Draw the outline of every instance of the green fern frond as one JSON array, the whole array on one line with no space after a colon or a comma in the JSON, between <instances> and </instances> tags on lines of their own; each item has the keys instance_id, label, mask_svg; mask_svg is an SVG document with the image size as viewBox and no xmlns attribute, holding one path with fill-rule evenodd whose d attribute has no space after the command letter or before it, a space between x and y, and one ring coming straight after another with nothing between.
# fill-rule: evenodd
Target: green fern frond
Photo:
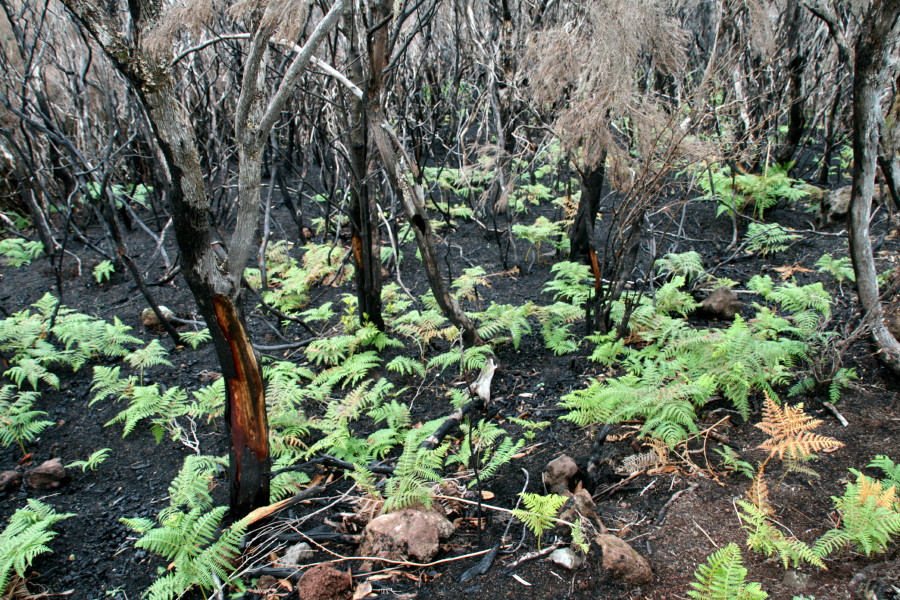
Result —
<instances>
[{"instance_id":1,"label":"green fern frond","mask_svg":"<svg viewBox=\"0 0 900 600\"><path fill-rule=\"evenodd\" d=\"M845 281L856 281L855 273L852 266L852 260L848 257L844 257L836 259L827 253L822 255L815 264L819 272L831 274L840 285Z\"/></svg>"},{"instance_id":2,"label":"green fern frond","mask_svg":"<svg viewBox=\"0 0 900 600\"><path fill-rule=\"evenodd\" d=\"M559 510L567 501L567 497L555 494L543 495L522 492L520 496L526 509L514 509L511 514L527 526L526 527L538 538L538 547L540 548L543 533L554 525Z\"/></svg>"},{"instance_id":3,"label":"green fern frond","mask_svg":"<svg viewBox=\"0 0 900 600\"><path fill-rule=\"evenodd\" d=\"M24 357L17 360L17 364L7 369L4 375L17 384L17 387L22 388L26 380L31 385L33 390L37 390L38 382L41 381L55 389L59 389L59 381L58 377L45 368L42 364L33 358Z\"/></svg>"},{"instance_id":4,"label":"green fern frond","mask_svg":"<svg viewBox=\"0 0 900 600\"><path fill-rule=\"evenodd\" d=\"M85 460L78 460L66 465L65 468L81 468L84 473L89 469L93 471L108 458L111 448L104 448L94 452Z\"/></svg>"},{"instance_id":5,"label":"green fern frond","mask_svg":"<svg viewBox=\"0 0 900 600\"><path fill-rule=\"evenodd\" d=\"M8 238L4 239L0 239L0 255L6 258L10 267L19 267L28 265L34 260L38 258L44 251L44 245L39 241L31 241L20 238Z\"/></svg>"},{"instance_id":6,"label":"green fern frond","mask_svg":"<svg viewBox=\"0 0 900 600\"><path fill-rule=\"evenodd\" d=\"M744 566L738 545L734 543L730 544L709 556L706 563L699 566L695 574L695 581L691 583L692 590L687 591L688 596L696 600L765 600L769 595L761 589L758 582L746 582L747 570Z\"/></svg>"},{"instance_id":7,"label":"green fern frond","mask_svg":"<svg viewBox=\"0 0 900 600\"><path fill-rule=\"evenodd\" d=\"M158 339L152 339L145 347L135 350L126 356L126 360L131 367L136 370L145 370L154 366L161 365L173 366L165 357L169 353L160 343Z\"/></svg>"},{"instance_id":8,"label":"green fern frond","mask_svg":"<svg viewBox=\"0 0 900 600\"><path fill-rule=\"evenodd\" d=\"M205 328L198 331L189 331L181 332L180 335L181 340L188 344L191 348L196 350L199 346L212 340L211 334L207 328Z\"/></svg>"},{"instance_id":9,"label":"green fern frond","mask_svg":"<svg viewBox=\"0 0 900 600\"><path fill-rule=\"evenodd\" d=\"M892 485L896 485L900 489L900 465L895 464L887 455L877 455L868 466L871 468L876 468L881 470Z\"/></svg>"},{"instance_id":10,"label":"green fern frond","mask_svg":"<svg viewBox=\"0 0 900 600\"><path fill-rule=\"evenodd\" d=\"M654 263L654 267L661 273L667 273L676 276L682 276L688 281L695 279L704 273L705 269L700 255L695 250L682 253L669 253Z\"/></svg>"},{"instance_id":11,"label":"green fern frond","mask_svg":"<svg viewBox=\"0 0 900 600\"><path fill-rule=\"evenodd\" d=\"M494 476L499 469L510 462L524 445L525 441L521 439L514 442L512 438L508 437L504 437L500 443L491 451L488 453L486 462L481 467L478 472L478 478L469 482L469 487L473 487L479 483Z\"/></svg>"},{"instance_id":12,"label":"green fern frond","mask_svg":"<svg viewBox=\"0 0 900 600\"><path fill-rule=\"evenodd\" d=\"M295 471L285 471L273 477L270 483L270 500L274 502L278 501L288 496L295 494L305 485L310 482L310 478L306 473ZM294 464L294 457L289 457L289 460L280 460L276 459L273 463L272 467L274 471L290 467Z\"/></svg>"},{"instance_id":13,"label":"green fern frond","mask_svg":"<svg viewBox=\"0 0 900 600\"><path fill-rule=\"evenodd\" d=\"M405 375L411 375L416 374L423 378L425 377L425 368L420 361L415 360L405 356L397 356L385 365L386 369Z\"/></svg>"},{"instance_id":14,"label":"green fern frond","mask_svg":"<svg viewBox=\"0 0 900 600\"><path fill-rule=\"evenodd\" d=\"M900 534L900 502L898 498L896 485L886 485L881 481L867 477L855 471L851 470L857 477L856 483L847 483L846 490L842 497L832 497L836 507L842 514L841 529L849 540L868 556L886 551L894 536Z\"/></svg>"},{"instance_id":15,"label":"green fern frond","mask_svg":"<svg viewBox=\"0 0 900 600\"><path fill-rule=\"evenodd\" d=\"M791 243L799 239L800 236L791 230L774 223L768 224L751 222L748 226L747 232L745 238L745 246L748 251L754 253L758 253L764 256L785 250L789 247Z\"/></svg>"},{"instance_id":16,"label":"green fern frond","mask_svg":"<svg viewBox=\"0 0 900 600\"><path fill-rule=\"evenodd\" d=\"M12 386L5 386L0 389L0 445L6 447L14 443L18 444L22 454L26 455L25 443L33 440L46 428L55 424L51 421L45 420L39 420L39 417L47 416L47 412L31 410L38 395L34 392L16 392Z\"/></svg>"},{"instance_id":17,"label":"green fern frond","mask_svg":"<svg viewBox=\"0 0 900 600\"><path fill-rule=\"evenodd\" d=\"M439 470L443 467L445 457L449 448L449 444L443 444L432 450L420 447L421 441L439 425L435 421L433 425L426 425L419 429L406 432L402 455L398 458L392 478L386 482L384 494L385 499L384 512L390 512L412 505L421 504L427 507L431 504L431 487L444 479Z\"/></svg>"},{"instance_id":18,"label":"green fern frond","mask_svg":"<svg viewBox=\"0 0 900 600\"><path fill-rule=\"evenodd\" d=\"M523 335L532 332L528 317L535 313L535 306L531 303L527 303L521 306L505 305L492 303L485 312L478 314L478 319L482 323L478 330L479 336L483 339L489 339L496 338L501 332L508 332L514 348L518 349Z\"/></svg>"},{"instance_id":19,"label":"green fern frond","mask_svg":"<svg viewBox=\"0 0 900 600\"><path fill-rule=\"evenodd\" d=\"M338 364L322 372L313 379L312 385L331 388L339 384L346 385L355 385L367 377L369 372L381 363L381 359L376 351L366 351L348 357Z\"/></svg>"},{"instance_id":20,"label":"green fern frond","mask_svg":"<svg viewBox=\"0 0 900 600\"><path fill-rule=\"evenodd\" d=\"M741 509L739 515L748 533L747 544L750 548L767 556L778 555L786 569L791 565L795 568L805 563L825 569L825 564L814 548L795 538L786 536L769 522L769 516L764 508L759 507L750 502L739 500L738 503Z\"/></svg>"},{"instance_id":21,"label":"green fern frond","mask_svg":"<svg viewBox=\"0 0 900 600\"><path fill-rule=\"evenodd\" d=\"M656 313L664 315L675 313L685 317L696 309L699 305L690 294L679 289L685 284L685 276L677 275L658 289L655 294L654 299L656 306Z\"/></svg>"},{"instance_id":22,"label":"green fern frond","mask_svg":"<svg viewBox=\"0 0 900 600\"><path fill-rule=\"evenodd\" d=\"M125 378L120 377L121 367L94 366L93 384L91 390L95 394L88 405L90 406L111 396L119 399L128 395L137 382L136 377L132 376Z\"/></svg>"},{"instance_id":23,"label":"green fern frond","mask_svg":"<svg viewBox=\"0 0 900 600\"><path fill-rule=\"evenodd\" d=\"M588 300L592 292L589 282L592 278L590 267L576 262L562 261L553 265L551 271L554 275L554 279L545 284L543 291L547 293L552 293L555 300L565 302L578 307L583 306Z\"/></svg>"},{"instance_id":24,"label":"green fern frond","mask_svg":"<svg viewBox=\"0 0 900 600\"><path fill-rule=\"evenodd\" d=\"M222 465L221 459L199 456L188 456L182 469L169 487L170 505L161 511L157 518L158 525L149 519L122 519L123 523L142 535L135 547L147 549L164 557L171 563L167 573L148 589L147 596L155 600L173 600L196 586L210 591L219 587L212 578L213 573L227 583L231 580L232 560L238 553L239 544L247 526L241 521L219 532L227 507L214 507L209 489L213 475Z\"/></svg>"},{"instance_id":25,"label":"green fern frond","mask_svg":"<svg viewBox=\"0 0 900 600\"><path fill-rule=\"evenodd\" d=\"M171 423L173 419L190 413L191 407L187 400L187 393L179 387L172 387L161 393L157 384L149 386L132 386L128 399L130 405L105 424L106 427L119 422L124 422L123 438L130 434L141 420L151 418L153 424L157 426L156 432L164 431L165 426ZM162 440L160 435L156 435L157 443Z\"/></svg>"},{"instance_id":26,"label":"green fern frond","mask_svg":"<svg viewBox=\"0 0 900 600\"><path fill-rule=\"evenodd\" d=\"M489 287L489 281L486 276L486 271L479 266L464 269L462 274L453 281L452 286L456 291L457 299L475 301L477 298L477 286Z\"/></svg>"},{"instance_id":27,"label":"green fern frond","mask_svg":"<svg viewBox=\"0 0 900 600\"><path fill-rule=\"evenodd\" d=\"M201 388L192 392L194 400L190 406L189 412L191 415L199 418L205 416L209 422L224 413L225 391L225 380L221 377L209 385ZM271 382L267 388L266 393L267 402L277 403L275 399L279 399L281 397L279 393L273 390Z\"/></svg>"},{"instance_id":28,"label":"green fern frond","mask_svg":"<svg viewBox=\"0 0 900 600\"><path fill-rule=\"evenodd\" d=\"M462 351L458 350L450 350L450 351L439 354L431 358L427 363L426 368L429 370L435 367L439 367L441 371L443 371L450 366L459 363L462 357Z\"/></svg>"},{"instance_id":29,"label":"green fern frond","mask_svg":"<svg viewBox=\"0 0 900 600\"><path fill-rule=\"evenodd\" d=\"M50 506L33 499L27 499L28 507L16 510L11 516L8 524L0 534L0 596L4 596L14 575L23 578L36 557L41 554L51 552L48 545L58 534L51 530L52 525L76 515L70 513L58 514Z\"/></svg>"}]
</instances>

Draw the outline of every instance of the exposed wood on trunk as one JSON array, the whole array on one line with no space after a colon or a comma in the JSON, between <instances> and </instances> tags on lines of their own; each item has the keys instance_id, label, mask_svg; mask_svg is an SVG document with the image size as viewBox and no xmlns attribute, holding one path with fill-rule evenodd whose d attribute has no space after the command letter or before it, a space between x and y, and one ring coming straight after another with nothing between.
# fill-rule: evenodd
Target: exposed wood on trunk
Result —
<instances>
[{"instance_id":1,"label":"exposed wood on trunk","mask_svg":"<svg viewBox=\"0 0 900 600\"><path fill-rule=\"evenodd\" d=\"M227 345L231 360L230 364L222 363L227 397L225 419L231 441L229 470L231 482L230 491L230 508L239 516L269 503L269 482L270 462L268 440L268 428L263 381L257 358L236 307L228 297L216 296L213 300L217 323Z\"/></svg>"},{"instance_id":2,"label":"exposed wood on trunk","mask_svg":"<svg viewBox=\"0 0 900 600\"><path fill-rule=\"evenodd\" d=\"M595 290L599 289L601 276L596 254L595 233L595 227L605 175L606 152L603 151L595 166L579 172L579 177L581 184L581 195L575 218L570 233L570 256L575 259L587 259L595 279Z\"/></svg>"}]
</instances>

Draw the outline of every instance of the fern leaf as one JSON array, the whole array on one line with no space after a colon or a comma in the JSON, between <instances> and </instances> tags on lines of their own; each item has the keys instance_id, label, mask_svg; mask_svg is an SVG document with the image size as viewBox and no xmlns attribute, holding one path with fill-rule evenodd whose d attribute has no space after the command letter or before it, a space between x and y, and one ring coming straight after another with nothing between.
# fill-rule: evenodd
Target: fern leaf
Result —
<instances>
[{"instance_id":1,"label":"fern leaf","mask_svg":"<svg viewBox=\"0 0 900 600\"><path fill-rule=\"evenodd\" d=\"M734 542L717 551L708 557L706 564L700 565L695 573L695 581L691 583L692 590L687 591L689 597L698 600L765 600L768 596L756 582L746 583L747 571L743 564L739 548Z\"/></svg>"},{"instance_id":2,"label":"fern leaf","mask_svg":"<svg viewBox=\"0 0 900 600\"><path fill-rule=\"evenodd\" d=\"M389 370L394 371L404 375L409 374L409 375L416 374L423 378L425 377L425 367L420 362L405 356L397 356L384 366Z\"/></svg>"},{"instance_id":3,"label":"fern leaf","mask_svg":"<svg viewBox=\"0 0 900 600\"><path fill-rule=\"evenodd\" d=\"M771 437L758 447L769 451L771 455L777 455L782 460L785 454L791 459L803 459L818 451L832 451L844 445L835 439L810 432L821 424L821 420L814 419L804 412L802 403L792 407L788 405L780 408L766 392L763 410L763 421L756 426Z\"/></svg>"}]
</instances>

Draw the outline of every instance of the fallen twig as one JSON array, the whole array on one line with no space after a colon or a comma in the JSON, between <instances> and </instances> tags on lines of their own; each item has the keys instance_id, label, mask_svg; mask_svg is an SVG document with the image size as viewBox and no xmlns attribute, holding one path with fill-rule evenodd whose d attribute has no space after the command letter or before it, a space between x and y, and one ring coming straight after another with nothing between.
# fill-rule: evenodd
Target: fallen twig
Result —
<instances>
[{"instance_id":1,"label":"fallen twig","mask_svg":"<svg viewBox=\"0 0 900 600\"><path fill-rule=\"evenodd\" d=\"M642 469L631 474L629 476L614 484L610 485L596 493L591 497L595 500L605 495L617 490L640 475L646 473L646 469Z\"/></svg>"},{"instance_id":2,"label":"fallen twig","mask_svg":"<svg viewBox=\"0 0 900 600\"><path fill-rule=\"evenodd\" d=\"M460 576L459 581L461 583L465 582L473 578L487 573L493 564L500 550L500 543L494 545L486 555L477 563L468 569Z\"/></svg>"},{"instance_id":3,"label":"fallen twig","mask_svg":"<svg viewBox=\"0 0 900 600\"><path fill-rule=\"evenodd\" d=\"M688 487L675 492L672 496L663 506L660 510L655 521L653 523L651 527L654 528L659 526L664 520L669 508L674 502L682 494L696 489L701 484L697 483L693 483Z\"/></svg>"},{"instance_id":4,"label":"fallen twig","mask_svg":"<svg viewBox=\"0 0 900 600\"><path fill-rule=\"evenodd\" d=\"M252 524L272 515L279 511L312 497L324 490L323 486L312 486L298 493L291 497L265 507L259 508L253 511L245 518L248 524Z\"/></svg>"},{"instance_id":5,"label":"fallen twig","mask_svg":"<svg viewBox=\"0 0 900 600\"><path fill-rule=\"evenodd\" d=\"M318 338L308 338L306 339L279 345L266 345L252 344L253 348L258 351L265 352L271 352L298 348L307 346Z\"/></svg>"},{"instance_id":6,"label":"fallen twig","mask_svg":"<svg viewBox=\"0 0 900 600\"><path fill-rule=\"evenodd\" d=\"M511 571L516 567L526 562L548 555L561 546L563 544L554 544L540 550L531 552L524 555L506 566L503 570L503 574L511 574Z\"/></svg>"},{"instance_id":7,"label":"fallen twig","mask_svg":"<svg viewBox=\"0 0 900 600\"><path fill-rule=\"evenodd\" d=\"M323 455L300 464L294 465L273 471L271 477L287 472L291 472L302 471L312 465L319 464L340 469L347 471L351 471L355 469L355 464L348 461L345 461L329 455ZM394 467L385 465L370 465L365 467L369 471L376 474L392 474L394 471Z\"/></svg>"},{"instance_id":8,"label":"fallen twig","mask_svg":"<svg viewBox=\"0 0 900 600\"><path fill-rule=\"evenodd\" d=\"M822 401L822 405L841 423L841 425L845 427L849 425L849 423L845 417L841 414L831 402L827 401Z\"/></svg>"}]
</instances>

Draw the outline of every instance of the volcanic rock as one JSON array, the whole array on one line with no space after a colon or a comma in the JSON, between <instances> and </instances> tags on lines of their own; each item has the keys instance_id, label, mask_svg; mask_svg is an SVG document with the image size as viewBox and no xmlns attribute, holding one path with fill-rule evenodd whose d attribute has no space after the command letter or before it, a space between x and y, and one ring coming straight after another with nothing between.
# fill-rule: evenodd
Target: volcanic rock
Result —
<instances>
[{"instance_id":1,"label":"volcanic rock","mask_svg":"<svg viewBox=\"0 0 900 600\"><path fill-rule=\"evenodd\" d=\"M359 551L360 555L397 560L412 560L420 562L428 562L438 553L440 540L449 537L454 530L452 523L436 511L407 508L399 511L378 516L366 525Z\"/></svg>"},{"instance_id":2,"label":"volcanic rock","mask_svg":"<svg viewBox=\"0 0 900 600\"><path fill-rule=\"evenodd\" d=\"M69 482L69 476L58 457L44 462L35 468L30 470L25 473L25 482L28 487L37 490L45 491L58 489Z\"/></svg>"}]
</instances>

